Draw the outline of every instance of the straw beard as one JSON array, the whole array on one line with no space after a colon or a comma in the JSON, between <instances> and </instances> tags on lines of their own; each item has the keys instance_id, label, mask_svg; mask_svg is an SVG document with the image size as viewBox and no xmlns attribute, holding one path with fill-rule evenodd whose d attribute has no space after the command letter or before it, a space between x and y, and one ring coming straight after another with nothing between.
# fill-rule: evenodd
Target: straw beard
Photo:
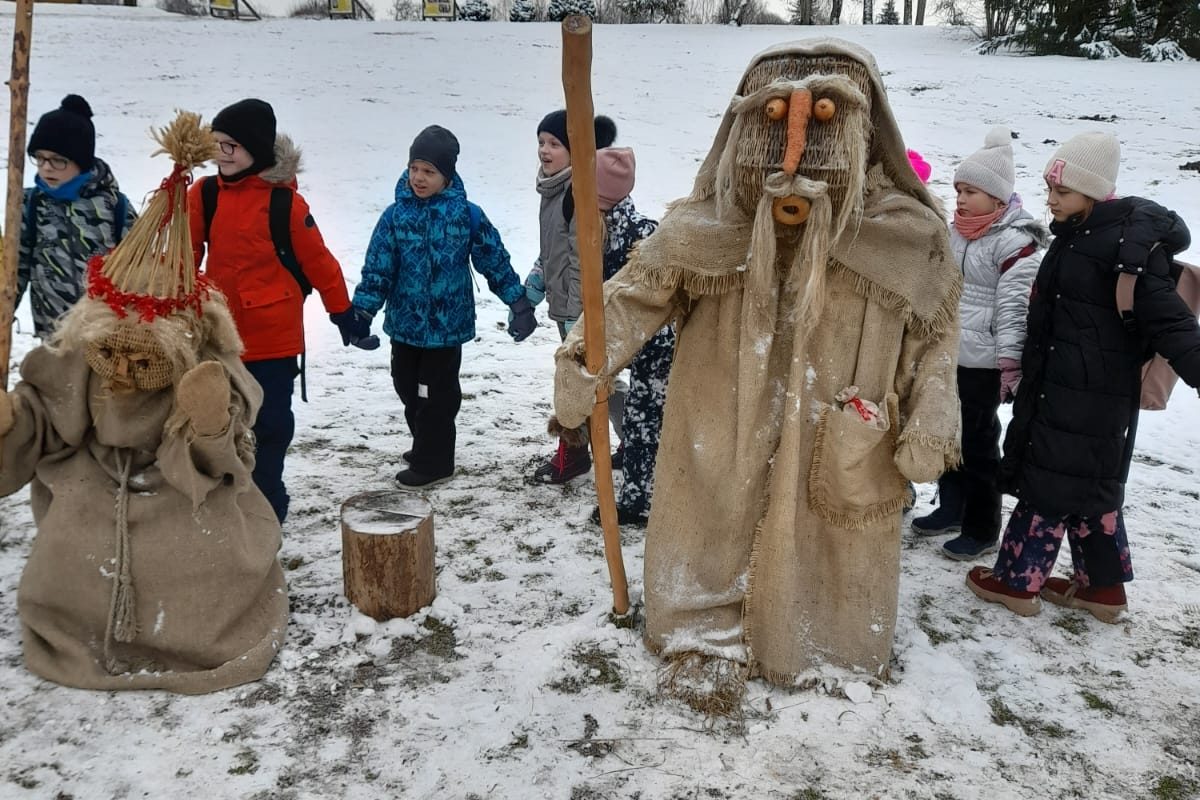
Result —
<instances>
[{"instance_id":1,"label":"straw beard","mask_svg":"<svg viewBox=\"0 0 1200 800\"><path fill-rule=\"evenodd\" d=\"M837 90L844 113L837 121L834 137L845 145L840 148L844 164L816 165L827 172L846 170L845 190L834 189L827 182L800 175L792 176L778 170L767 174L759 188L746 179L746 171L754 168L737 164L739 144L751 124L762 124L750 114L766 97L779 92L781 84L773 84L733 103L735 118L718 163L715 178L715 199L719 218L745 217L744 206L755 203L746 266L753 321L760 332L773 332L777 316L778 294L775 263L779 236L788 234L789 227L776 224L773 214L774 199L795 195L809 200L812 206L793 256L785 271L787 289L799 298L790 311L790 321L801 326L806 337L816 329L826 302L826 278L829 254L842 235L851 229L856 230L861 220L871 125L865 96L844 76L815 76L803 82L815 89Z\"/></svg>"}]
</instances>

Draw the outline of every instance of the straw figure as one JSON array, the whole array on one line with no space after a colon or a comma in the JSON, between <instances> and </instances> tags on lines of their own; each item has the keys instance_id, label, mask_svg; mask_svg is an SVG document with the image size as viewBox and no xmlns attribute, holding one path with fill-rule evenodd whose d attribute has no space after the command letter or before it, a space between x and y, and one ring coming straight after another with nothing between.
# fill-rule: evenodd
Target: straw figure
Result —
<instances>
[{"instance_id":1,"label":"straw figure","mask_svg":"<svg viewBox=\"0 0 1200 800\"><path fill-rule=\"evenodd\" d=\"M174 165L120 246L89 262L87 295L65 315L48 341L30 352L21 364L21 380L11 394L0 391L0 494L9 495L29 482L36 535L17 591L26 666L37 675L68 686L105 690L158 688L187 694L212 691L261 678L283 641L287 617L286 587L277 558L281 530L271 507L252 483L253 443L250 431L262 393L240 361L241 344L225 301L194 270L185 194L194 168L212 156L216 145L198 115L181 112L169 126L152 134Z\"/></svg>"},{"instance_id":2,"label":"straw figure","mask_svg":"<svg viewBox=\"0 0 1200 800\"><path fill-rule=\"evenodd\" d=\"M581 426L595 396L670 317L678 323L677 353L671 370L645 552L645 643L668 660L664 686L703 711L735 714L745 678L759 676L779 685L796 685L832 666L883 679L889 663L897 608L901 513L909 480L930 482L958 459L958 411L955 382L959 281L939 204L920 182L909 162L872 56L858 46L832 38L779 45L754 57L738 86L690 195L672 205L657 231L638 247L628 265L605 285L607 364L598 376L585 371L583 338L573 331L558 352L555 405L560 426Z\"/></svg>"}]
</instances>

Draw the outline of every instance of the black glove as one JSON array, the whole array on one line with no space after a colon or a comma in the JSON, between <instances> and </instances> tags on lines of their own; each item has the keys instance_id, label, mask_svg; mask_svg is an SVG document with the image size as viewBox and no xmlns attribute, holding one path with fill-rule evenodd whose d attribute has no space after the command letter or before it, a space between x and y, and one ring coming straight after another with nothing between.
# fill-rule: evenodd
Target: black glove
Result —
<instances>
[{"instance_id":1,"label":"black glove","mask_svg":"<svg viewBox=\"0 0 1200 800\"><path fill-rule=\"evenodd\" d=\"M532 304L524 294L509 306L512 316L512 321L509 326L509 332L515 342L520 342L529 337L536 328L537 324Z\"/></svg>"},{"instance_id":2,"label":"black glove","mask_svg":"<svg viewBox=\"0 0 1200 800\"><path fill-rule=\"evenodd\" d=\"M330 320L338 327L341 334L344 346L353 345L365 350L372 350L378 348L380 343L378 337L371 335L370 330L371 315L361 309L351 306L344 311L330 314Z\"/></svg>"}]
</instances>

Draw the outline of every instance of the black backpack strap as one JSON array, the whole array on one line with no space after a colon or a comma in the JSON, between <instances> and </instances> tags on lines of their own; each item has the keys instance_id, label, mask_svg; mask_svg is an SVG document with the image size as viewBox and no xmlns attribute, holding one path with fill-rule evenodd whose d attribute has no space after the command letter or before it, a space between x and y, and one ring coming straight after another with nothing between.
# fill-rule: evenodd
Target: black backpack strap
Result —
<instances>
[{"instance_id":1,"label":"black backpack strap","mask_svg":"<svg viewBox=\"0 0 1200 800\"><path fill-rule=\"evenodd\" d=\"M285 187L277 187L272 190L269 208L269 224L272 241L279 259L284 267L298 283L304 297L311 294L313 287L305 275L295 254L290 233L290 221L293 193L292 189Z\"/></svg>"},{"instance_id":2,"label":"black backpack strap","mask_svg":"<svg viewBox=\"0 0 1200 800\"><path fill-rule=\"evenodd\" d=\"M569 225L574 215L575 205L574 199L572 191L568 187L568 191L565 194L563 202L563 214L564 222Z\"/></svg>"},{"instance_id":3,"label":"black backpack strap","mask_svg":"<svg viewBox=\"0 0 1200 800\"><path fill-rule=\"evenodd\" d=\"M208 242L212 222L215 215L220 186L216 177L209 176L201 179L200 189L204 222L204 242Z\"/></svg>"}]
</instances>

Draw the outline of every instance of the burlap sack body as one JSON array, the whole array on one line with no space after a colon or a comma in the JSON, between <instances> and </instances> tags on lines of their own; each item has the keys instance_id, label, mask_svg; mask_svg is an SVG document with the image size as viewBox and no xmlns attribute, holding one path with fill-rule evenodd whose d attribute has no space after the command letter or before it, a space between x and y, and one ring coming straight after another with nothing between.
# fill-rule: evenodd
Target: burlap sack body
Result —
<instances>
[{"instance_id":1,"label":"burlap sack body","mask_svg":"<svg viewBox=\"0 0 1200 800\"><path fill-rule=\"evenodd\" d=\"M17 591L26 663L32 672L63 685L92 689L163 689L185 693L204 693L254 680L264 673L284 640L288 609L284 579L276 557L281 530L268 503L251 481L252 460L242 443L261 401L261 391L234 354L221 360L232 381L231 423L225 433L199 437L187 426L168 423L174 409L173 389L135 393L126 400L106 396L81 352L38 347L27 356L21 368L19 419L4 441L0 493L6 496L31 481L32 509L38 531ZM118 579L118 512L123 470L127 467L127 558L135 606L136 635L126 643L112 637L114 581Z\"/></svg>"},{"instance_id":2,"label":"burlap sack body","mask_svg":"<svg viewBox=\"0 0 1200 800\"><path fill-rule=\"evenodd\" d=\"M904 481L893 460L898 447L924 448L945 467L957 463L959 414L955 379L959 282L942 216L917 180L892 168L907 161L889 113L890 128L877 120L875 141L861 224L833 249L821 324L806 338L793 318L796 295L778 274L773 331L755 334L745 264L747 231L718 217L713 201L681 200L605 289L608 360L602 382L632 358L640 344L673 315L679 319L677 353L671 372L645 554L646 644L663 656L700 652L747 663L751 673L785 685L824 663L880 674L889 662L896 616ZM887 430L857 425L841 411L830 413L837 393L851 384L889 415ZM566 420L587 404L587 387L555 394L559 417ZM573 369L584 348L578 325L559 351L560 374ZM777 272L790 263L792 254L783 243L777 255Z\"/></svg>"}]
</instances>

